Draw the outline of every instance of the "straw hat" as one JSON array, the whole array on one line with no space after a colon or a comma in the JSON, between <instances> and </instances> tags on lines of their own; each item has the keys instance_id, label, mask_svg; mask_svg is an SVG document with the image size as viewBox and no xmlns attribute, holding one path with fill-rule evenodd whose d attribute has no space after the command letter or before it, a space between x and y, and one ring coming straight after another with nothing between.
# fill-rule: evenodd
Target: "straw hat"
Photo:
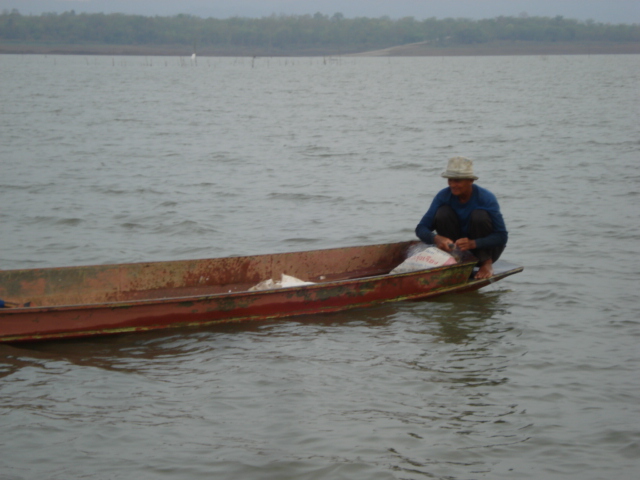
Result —
<instances>
[{"instance_id":1,"label":"straw hat","mask_svg":"<svg viewBox=\"0 0 640 480\"><path fill-rule=\"evenodd\" d=\"M449 159L446 171L441 174L442 177L452 179L471 179L476 180L479 178L473 174L473 160L463 157L455 157L450 159Z\"/></svg>"}]
</instances>

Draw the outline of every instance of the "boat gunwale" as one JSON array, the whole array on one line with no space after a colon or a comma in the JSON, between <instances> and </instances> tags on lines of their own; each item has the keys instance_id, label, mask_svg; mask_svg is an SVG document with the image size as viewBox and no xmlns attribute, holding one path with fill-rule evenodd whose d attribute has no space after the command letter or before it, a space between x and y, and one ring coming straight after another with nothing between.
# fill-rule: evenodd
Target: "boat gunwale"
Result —
<instances>
[{"instance_id":1,"label":"boat gunwale","mask_svg":"<svg viewBox=\"0 0 640 480\"><path fill-rule=\"evenodd\" d=\"M367 245L357 245L341 247L332 247L307 250L299 250L270 253L262 253L251 255L232 255L224 257L211 257L191 258L175 260L163 260L141 261L118 263L102 263L74 265L65 265L57 267L42 267L10 269L0 269L0 272L31 272L43 270L62 270L85 269L116 267L121 267L155 265L168 264L166 265L194 262L204 262L222 260L226 261L230 260L260 258L273 257L301 254L327 252L354 249L371 249L379 247L391 247L395 246L399 248L403 246L407 248L415 244L421 243L421 240L407 240L396 242L371 244Z\"/></svg>"}]
</instances>

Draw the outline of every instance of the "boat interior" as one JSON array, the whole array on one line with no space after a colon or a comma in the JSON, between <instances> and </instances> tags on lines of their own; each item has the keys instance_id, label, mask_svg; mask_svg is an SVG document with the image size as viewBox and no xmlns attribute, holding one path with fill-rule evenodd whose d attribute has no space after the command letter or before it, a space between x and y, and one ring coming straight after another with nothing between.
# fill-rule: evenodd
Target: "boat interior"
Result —
<instances>
[{"instance_id":1,"label":"boat interior","mask_svg":"<svg viewBox=\"0 0 640 480\"><path fill-rule=\"evenodd\" d=\"M0 271L0 297L8 306L25 307L100 304L114 302L131 302L147 300L245 292L257 284L268 279L279 279L284 274L306 282L332 282L387 274L405 259L409 247L418 242L399 243L252 256L161 262L140 263Z\"/></svg>"}]
</instances>

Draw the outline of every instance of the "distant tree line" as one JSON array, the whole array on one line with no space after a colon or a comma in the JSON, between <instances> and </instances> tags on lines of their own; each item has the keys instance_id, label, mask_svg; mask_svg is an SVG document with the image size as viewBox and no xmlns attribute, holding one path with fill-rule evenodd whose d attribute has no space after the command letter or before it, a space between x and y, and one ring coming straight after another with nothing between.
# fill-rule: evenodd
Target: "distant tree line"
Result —
<instances>
[{"instance_id":1,"label":"distant tree line","mask_svg":"<svg viewBox=\"0 0 640 480\"><path fill-rule=\"evenodd\" d=\"M293 16L285 15L256 18L235 17L226 19L204 18L184 14L169 17L116 14L76 14L73 10L61 14L23 15L16 10L0 13L0 41L16 43L22 42L68 44L139 45L188 45L230 47L257 47L265 49L317 48L351 50L373 49L426 41L436 45L477 44L496 41L579 42L640 42L640 24L606 24L589 21L584 22L561 17L530 17L525 14L515 17L500 17L482 20L429 18L421 21L411 17L394 20L388 17L374 18L345 18L340 12L330 16L321 14Z\"/></svg>"}]
</instances>

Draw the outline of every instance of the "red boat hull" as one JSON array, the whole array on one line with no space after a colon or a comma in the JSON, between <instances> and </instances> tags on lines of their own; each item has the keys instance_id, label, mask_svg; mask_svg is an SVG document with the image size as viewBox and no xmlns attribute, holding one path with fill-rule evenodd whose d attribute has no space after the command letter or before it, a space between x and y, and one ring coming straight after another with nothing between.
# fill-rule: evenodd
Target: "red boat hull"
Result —
<instances>
[{"instance_id":1,"label":"red boat hull","mask_svg":"<svg viewBox=\"0 0 640 480\"><path fill-rule=\"evenodd\" d=\"M53 269L34 271L14 271L14 280L22 285L7 284L11 271L0 273L0 295L7 299L7 293L14 292L8 299L21 303L34 298L33 291L39 291L43 297L62 301L69 296L70 278L83 277L85 281L74 286L86 300L81 304L33 305L0 310L0 342L27 341L109 334L252 320L259 320L338 311L394 301L425 299L451 292L481 288L490 282L470 280L474 266L473 261L450 266L396 275L385 273L402 261L407 249L413 242L396 244L248 257L194 261ZM301 276L306 280L321 280L311 285L260 291L247 291L247 286L285 271ZM120 288L135 277L140 285L145 281L138 271L146 271L156 278L154 288L128 290ZM216 277L215 284L204 285L182 280L186 277L203 279L203 271L197 271L208 262L214 262L216 271L208 270L209 278ZM165 272L163 285L157 284L158 269L181 271L180 275L172 277ZM362 276L327 281L324 275L319 275L324 257L327 277ZM521 267L513 266L491 281L522 271ZM57 278L64 288L46 288L46 282ZM118 290L108 287L116 276L120 277ZM244 273L224 271L233 265L240 268ZM271 265L270 269L253 274L266 264ZM298 265L304 265L305 274L295 270ZM102 294L90 293L92 286ZM337 272L337 265L344 265L343 271ZM176 286L179 277L184 284Z\"/></svg>"}]
</instances>

